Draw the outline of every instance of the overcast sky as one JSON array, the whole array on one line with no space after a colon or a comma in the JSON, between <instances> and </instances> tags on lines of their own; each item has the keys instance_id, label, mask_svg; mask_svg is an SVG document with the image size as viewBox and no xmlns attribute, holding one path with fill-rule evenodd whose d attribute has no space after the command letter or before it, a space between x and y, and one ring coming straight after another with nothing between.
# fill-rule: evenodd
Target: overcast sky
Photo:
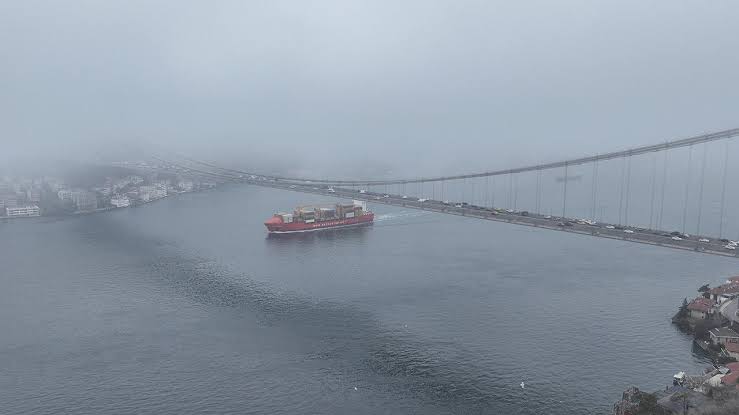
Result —
<instances>
[{"instance_id":1,"label":"overcast sky","mask_svg":"<svg viewBox=\"0 0 739 415\"><path fill-rule=\"evenodd\" d=\"M297 160L306 168L343 162L383 161L397 171L427 173L506 167L510 165L594 153L739 126L739 1L562 0L558 1L183 1L51 1L7 0L0 2L0 151L6 158L44 156L84 158L133 146L158 152L163 148L213 159L268 159Z\"/></svg>"}]
</instances>

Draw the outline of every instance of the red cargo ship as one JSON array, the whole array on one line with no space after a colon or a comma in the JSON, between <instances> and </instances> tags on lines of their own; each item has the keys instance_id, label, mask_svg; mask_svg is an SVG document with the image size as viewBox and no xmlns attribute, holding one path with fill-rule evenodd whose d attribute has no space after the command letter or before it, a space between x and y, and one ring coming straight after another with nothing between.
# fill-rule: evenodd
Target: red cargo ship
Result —
<instances>
[{"instance_id":1,"label":"red cargo ship","mask_svg":"<svg viewBox=\"0 0 739 415\"><path fill-rule=\"evenodd\" d=\"M306 232L337 228L373 224L374 214L367 210L365 201L355 201L351 204L337 204L329 207L313 206L298 207L291 213L278 213L266 221L265 225L270 233L287 233Z\"/></svg>"}]
</instances>

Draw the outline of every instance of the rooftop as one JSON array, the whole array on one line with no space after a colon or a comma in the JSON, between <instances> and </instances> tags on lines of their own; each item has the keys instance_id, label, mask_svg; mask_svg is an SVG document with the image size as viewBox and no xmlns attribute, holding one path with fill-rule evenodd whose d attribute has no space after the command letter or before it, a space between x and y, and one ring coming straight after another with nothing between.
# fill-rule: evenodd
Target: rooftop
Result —
<instances>
[{"instance_id":1,"label":"rooftop","mask_svg":"<svg viewBox=\"0 0 739 415\"><path fill-rule=\"evenodd\" d=\"M739 380L739 371L733 371L721 378L721 383L725 384L726 385L736 385L738 380Z\"/></svg>"},{"instance_id":2,"label":"rooftop","mask_svg":"<svg viewBox=\"0 0 739 415\"><path fill-rule=\"evenodd\" d=\"M710 290L710 294L714 295L731 294L735 294L739 293L739 283L734 282L730 283L724 284L718 287L715 287Z\"/></svg>"},{"instance_id":3,"label":"rooftop","mask_svg":"<svg viewBox=\"0 0 739 415\"><path fill-rule=\"evenodd\" d=\"M727 351L734 353L739 353L739 343L733 343L729 342L724 345ZM739 373L739 366L738 368L732 369L730 368L732 372Z\"/></svg>"},{"instance_id":4,"label":"rooftop","mask_svg":"<svg viewBox=\"0 0 739 415\"><path fill-rule=\"evenodd\" d=\"M713 307L715 303L711 300L703 297L699 297L692 300L687 306L688 310L692 310L699 311L706 313L710 311Z\"/></svg>"},{"instance_id":5,"label":"rooftop","mask_svg":"<svg viewBox=\"0 0 739 415\"><path fill-rule=\"evenodd\" d=\"M733 329L726 327L722 327L718 328L710 329L710 333L714 336L719 337L732 337L739 338L739 333L735 332Z\"/></svg>"}]
</instances>

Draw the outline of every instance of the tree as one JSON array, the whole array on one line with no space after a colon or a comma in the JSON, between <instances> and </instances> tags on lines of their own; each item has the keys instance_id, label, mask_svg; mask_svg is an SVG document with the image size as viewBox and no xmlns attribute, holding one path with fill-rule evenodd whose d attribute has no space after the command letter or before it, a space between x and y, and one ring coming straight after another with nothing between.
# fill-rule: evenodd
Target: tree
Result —
<instances>
[{"instance_id":1,"label":"tree","mask_svg":"<svg viewBox=\"0 0 739 415\"><path fill-rule=\"evenodd\" d=\"M700 293L704 293L709 291L710 290L709 285L710 284L706 284L699 287L698 292Z\"/></svg>"},{"instance_id":2,"label":"tree","mask_svg":"<svg viewBox=\"0 0 739 415\"><path fill-rule=\"evenodd\" d=\"M648 393L642 393L640 397L639 406L639 414L652 414L656 411L657 407L657 399L655 395Z\"/></svg>"},{"instance_id":3,"label":"tree","mask_svg":"<svg viewBox=\"0 0 739 415\"><path fill-rule=\"evenodd\" d=\"M686 317L688 312L688 303L687 298L684 298L684 299L681 306L680 306L678 314L679 317Z\"/></svg>"},{"instance_id":4,"label":"tree","mask_svg":"<svg viewBox=\"0 0 739 415\"><path fill-rule=\"evenodd\" d=\"M697 339L702 339L706 340L709 339L709 333L708 335L709 330L715 326L711 321L707 320L699 320L695 325L694 337Z\"/></svg>"}]
</instances>

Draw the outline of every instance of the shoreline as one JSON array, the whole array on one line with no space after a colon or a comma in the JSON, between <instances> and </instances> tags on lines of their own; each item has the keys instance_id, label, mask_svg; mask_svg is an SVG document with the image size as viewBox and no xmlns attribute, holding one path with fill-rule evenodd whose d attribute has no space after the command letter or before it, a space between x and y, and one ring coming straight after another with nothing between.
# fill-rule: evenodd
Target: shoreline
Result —
<instances>
[{"instance_id":1,"label":"shoreline","mask_svg":"<svg viewBox=\"0 0 739 415\"><path fill-rule=\"evenodd\" d=\"M67 218L91 215L112 211L137 208L143 207L166 199L177 197L184 194L192 194L204 192L219 188L220 184L215 186L195 191L174 191L163 197L147 201L148 202L139 202L133 203L128 206L120 207L110 206L87 211L76 211L63 214L30 216L0 216L0 222L7 222L17 220L26 220L44 218Z\"/></svg>"},{"instance_id":2,"label":"shoreline","mask_svg":"<svg viewBox=\"0 0 739 415\"><path fill-rule=\"evenodd\" d=\"M667 414L712 414L719 415L739 413L739 337L739 327L736 309L739 302L739 277L729 277L725 283L713 288L706 284L698 289L699 295L689 302L686 296L678 311L671 319L671 323L681 332L692 337L691 347L700 351L711 361L712 367L707 367L700 374L687 374L681 370L672 377L672 385L650 393L641 391L635 385L623 392L622 399L613 404L612 415Z\"/></svg>"}]
</instances>

